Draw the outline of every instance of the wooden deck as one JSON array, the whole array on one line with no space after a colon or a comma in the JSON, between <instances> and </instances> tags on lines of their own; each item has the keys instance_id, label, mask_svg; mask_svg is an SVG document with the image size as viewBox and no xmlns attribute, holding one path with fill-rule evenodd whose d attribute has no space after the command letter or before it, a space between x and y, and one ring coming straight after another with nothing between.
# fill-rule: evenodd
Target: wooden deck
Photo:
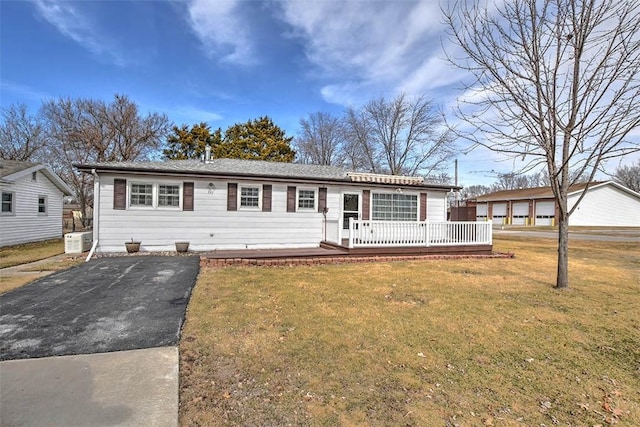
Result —
<instances>
[{"instance_id":1,"label":"wooden deck","mask_svg":"<svg viewBox=\"0 0 640 427\"><path fill-rule=\"evenodd\" d=\"M415 247L348 248L334 243L322 242L319 248L277 249L218 250L201 254L201 265L206 266L247 265L289 265L302 264L307 265L318 264L364 262L395 260L406 260L436 258L470 258L505 257L505 254L493 254L491 245L459 246Z\"/></svg>"}]
</instances>

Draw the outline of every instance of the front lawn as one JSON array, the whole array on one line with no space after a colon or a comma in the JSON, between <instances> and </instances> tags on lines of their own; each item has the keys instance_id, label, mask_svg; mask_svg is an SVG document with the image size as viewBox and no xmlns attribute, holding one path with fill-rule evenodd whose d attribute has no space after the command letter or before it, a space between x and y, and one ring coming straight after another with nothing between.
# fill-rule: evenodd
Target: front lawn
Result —
<instances>
[{"instance_id":1,"label":"front lawn","mask_svg":"<svg viewBox=\"0 0 640 427\"><path fill-rule=\"evenodd\" d=\"M556 252L552 239L498 237L495 250L516 252L516 259L443 260L307 267L203 269L193 293L180 346L180 425L311 425L315 426L472 425L640 425L640 262L636 244L571 241L571 291L553 290Z\"/></svg>"},{"instance_id":2,"label":"front lawn","mask_svg":"<svg viewBox=\"0 0 640 427\"><path fill-rule=\"evenodd\" d=\"M64 238L56 239L11 246L0 248L0 268L4 268L28 263L51 257L60 254L64 253Z\"/></svg>"},{"instance_id":3,"label":"front lawn","mask_svg":"<svg viewBox=\"0 0 640 427\"><path fill-rule=\"evenodd\" d=\"M42 260L64 253L64 239L55 239L46 241L25 244L1 248L0 251L0 268L16 266L21 266L10 272L0 272L2 279L0 283L0 294L5 293L29 283L52 272L66 269L82 262L82 258L71 256L66 259L58 259L50 261L44 261L35 265L25 265L32 262Z\"/></svg>"}]
</instances>

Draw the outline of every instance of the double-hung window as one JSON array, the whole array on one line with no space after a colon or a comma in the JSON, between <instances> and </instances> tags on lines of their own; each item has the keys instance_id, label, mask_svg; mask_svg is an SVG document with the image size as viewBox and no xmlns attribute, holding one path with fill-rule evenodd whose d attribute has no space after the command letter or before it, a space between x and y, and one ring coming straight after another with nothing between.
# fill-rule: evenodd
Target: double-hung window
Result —
<instances>
[{"instance_id":1,"label":"double-hung window","mask_svg":"<svg viewBox=\"0 0 640 427\"><path fill-rule=\"evenodd\" d=\"M13 215L15 211L14 204L14 192L2 192L1 207L1 211L2 215Z\"/></svg>"},{"instance_id":2,"label":"double-hung window","mask_svg":"<svg viewBox=\"0 0 640 427\"><path fill-rule=\"evenodd\" d=\"M179 207L180 201L180 185L158 185L158 207Z\"/></svg>"},{"instance_id":3,"label":"double-hung window","mask_svg":"<svg viewBox=\"0 0 640 427\"><path fill-rule=\"evenodd\" d=\"M132 183L130 193L130 206L135 207L153 207L153 185L144 183Z\"/></svg>"},{"instance_id":4,"label":"double-hung window","mask_svg":"<svg viewBox=\"0 0 640 427\"><path fill-rule=\"evenodd\" d=\"M260 209L260 186L240 186L240 209Z\"/></svg>"},{"instance_id":5,"label":"double-hung window","mask_svg":"<svg viewBox=\"0 0 640 427\"><path fill-rule=\"evenodd\" d=\"M43 195L39 195L41 196L38 196L38 215L46 215L47 213L47 197Z\"/></svg>"},{"instance_id":6,"label":"double-hung window","mask_svg":"<svg viewBox=\"0 0 640 427\"><path fill-rule=\"evenodd\" d=\"M298 210L316 210L316 194L315 190L307 189L298 189L298 202L297 204Z\"/></svg>"},{"instance_id":7,"label":"double-hung window","mask_svg":"<svg viewBox=\"0 0 640 427\"><path fill-rule=\"evenodd\" d=\"M418 218L418 199L417 195L393 193L372 193L372 220L397 221L416 221Z\"/></svg>"}]
</instances>

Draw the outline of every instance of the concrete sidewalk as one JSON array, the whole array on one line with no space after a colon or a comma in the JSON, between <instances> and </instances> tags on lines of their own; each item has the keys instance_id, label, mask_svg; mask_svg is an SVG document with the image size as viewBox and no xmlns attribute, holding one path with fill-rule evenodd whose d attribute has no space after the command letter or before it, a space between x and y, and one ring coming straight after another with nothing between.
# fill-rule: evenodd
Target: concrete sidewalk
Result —
<instances>
[{"instance_id":1,"label":"concrete sidewalk","mask_svg":"<svg viewBox=\"0 0 640 427\"><path fill-rule=\"evenodd\" d=\"M46 276L57 270L39 270L35 271L34 268L40 267L65 261L82 258L83 254L61 254L40 260L14 266L2 268L0 268L0 277L21 276L33 276L37 278Z\"/></svg>"},{"instance_id":2,"label":"concrete sidewalk","mask_svg":"<svg viewBox=\"0 0 640 427\"><path fill-rule=\"evenodd\" d=\"M173 346L147 349L85 355L76 355L5 361L0 363L0 426L168 426L175 427L178 423L178 348Z\"/></svg>"}]
</instances>

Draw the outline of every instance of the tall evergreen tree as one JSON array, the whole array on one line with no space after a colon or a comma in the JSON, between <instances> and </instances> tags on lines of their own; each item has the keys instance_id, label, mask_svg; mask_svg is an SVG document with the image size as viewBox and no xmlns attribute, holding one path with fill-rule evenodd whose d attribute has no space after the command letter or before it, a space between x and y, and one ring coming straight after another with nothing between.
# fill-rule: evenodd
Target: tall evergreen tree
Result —
<instances>
[{"instance_id":1,"label":"tall evergreen tree","mask_svg":"<svg viewBox=\"0 0 640 427\"><path fill-rule=\"evenodd\" d=\"M214 148L222 143L222 133L220 128L212 132L210 126L206 123L202 122L198 124L194 124L190 129L187 125L177 126L173 126L172 132L167 139L167 148L163 150L163 154L166 159L175 160L200 159L205 153L205 148L207 144Z\"/></svg>"},{"instance_id":2,"label":"tall evergreen tree","mask_svg":"<svg viewBox=\"0 0 640 427\"><path fill-rule=\"evenodd\" d=\"M295 157L295 152L291 147L291 143L294 137L287 137L282 129L273 123L272 119L266 116L231 126L226 130L221 144L213 147L212 153L215 158L232 158L262 160L286 162L292 162Z\"/></svg>"}]
</instances>

